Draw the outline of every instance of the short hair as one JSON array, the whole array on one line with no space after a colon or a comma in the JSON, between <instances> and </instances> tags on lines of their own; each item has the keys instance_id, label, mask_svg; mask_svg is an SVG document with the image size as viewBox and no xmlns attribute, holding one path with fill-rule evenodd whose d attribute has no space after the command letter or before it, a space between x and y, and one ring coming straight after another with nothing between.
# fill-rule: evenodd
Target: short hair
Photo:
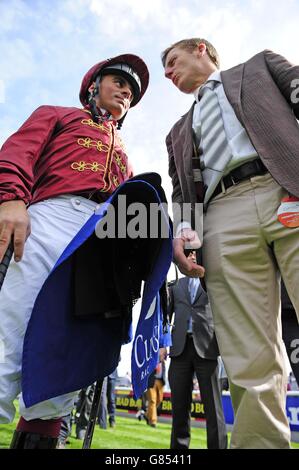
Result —
<instances>
[{"instance_id":1,"label":"short hair","mask_svg":"<svg viewBox=\"0 0 299 470\"><path fill-rule=\"evenodd\" d=\"M184 39L177 42L173 44L166 49L162 52L161 57L163 67L165 67L166 59L169 52L176 47L182 49L189 51L190 53L197 48L200 43L204 43L206 46L208 55L211 60L216 66L218 69L220 66L220 59L217 51L212 44L208 41L202 38L191 38L189 39Z\"/></svg>"}]
</instances>

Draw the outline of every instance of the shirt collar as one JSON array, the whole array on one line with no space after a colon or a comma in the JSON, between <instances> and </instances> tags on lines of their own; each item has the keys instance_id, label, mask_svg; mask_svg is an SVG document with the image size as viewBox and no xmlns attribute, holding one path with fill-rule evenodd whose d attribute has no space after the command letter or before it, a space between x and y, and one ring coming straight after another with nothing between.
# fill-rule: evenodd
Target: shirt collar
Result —
<instances>
[{"instance_id":1,"label":"shirt collar","mask_svg":"<svg viewBox=\"0 0 299 470\"><path fill-rule=\"evenodd\" d=\"M199 287L197 286L201 285L200 279L198 278L189 278L189 289L192 286Z\"/></svg>"},{"instance_id":2,"label":"shirt collar","mask_svg":"<svg viewBox=\"0 0 299 470\"><path fill-rule=\"evenodd\" d=\"M195 89L193 93L195 98L195 101L198 102L199 100L198 98L200 89L209 81L213 80L218 81L221 83L222 83L221 76L221 71L219 70L215 70L215 71L211 73L209 77L207 78L206 82L201 85L197 88Z\"/></svg>"}]
</instances>

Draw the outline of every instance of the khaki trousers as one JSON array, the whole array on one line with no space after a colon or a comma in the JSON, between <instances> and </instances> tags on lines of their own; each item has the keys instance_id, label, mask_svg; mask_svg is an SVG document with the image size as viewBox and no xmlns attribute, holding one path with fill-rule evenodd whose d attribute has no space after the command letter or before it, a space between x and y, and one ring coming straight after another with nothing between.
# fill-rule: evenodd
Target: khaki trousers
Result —
<instances>
[{"instance_id":1,"label":"khaki trousers","mask_svg":"<svg viewBox=\"0 0 299 470\"><path fill-rule=\"evenodd\" d=\"M215 328L221 354L230 382L230 388L235 417L235 421L231 439L231 448L289 448L290 432L285 410L286 390L286 365L284 361L280 313L280 272L283 277L290 297L299 317L299 228L286 228L277 221L277 211L282 197L288 195L268 174L256 176L228 189L225 194L218 194L210 203L204 218L204 248L203 253L207 287L214 317Z\"/></svg>"},{"instance_id":2,"label":"khaki trousers","mask_svg":"<svg viewBox=\"0 0 299 470\"><path fill-rule=\"evenodd\" d=\"M162 380L160 379L155 379L154 386L149 388L148 388L146 393L147 395L148 405L147 416L149 424L156 424L157 422L157 409L160 404L163 400L163 393L164 385Z\"/></svg>"}]
</instances>

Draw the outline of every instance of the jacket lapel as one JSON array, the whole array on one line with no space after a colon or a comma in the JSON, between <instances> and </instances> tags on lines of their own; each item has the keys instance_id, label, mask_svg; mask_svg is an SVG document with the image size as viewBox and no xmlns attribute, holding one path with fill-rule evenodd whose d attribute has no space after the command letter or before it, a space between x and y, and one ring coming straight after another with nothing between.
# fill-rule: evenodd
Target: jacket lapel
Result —
<instances>
[{"instance_id":1,"label":"jacket lapel","mask_svg":"<svg viewBox=\"0 0 299 470\"><path fill-rule=\"evenodd\" d=\"M179 137L181 140L183 146L182 151L183 159L184 163L185 171L188 176L192 177L192 164L193 146L192 129L193 113L195 102L194 102L189 111L186 115L182 126L179 132Z\"/></svg>"},{"instance_id":2,"label":"jacket lapel","mask_svg":"<svg viewBox=\"0 0 299 470\"><path fill-rule=\"evenodd\" d=\"M204 291L201 285L201 283L199 283L195 298L194 302L195 304L202 295Z\"/></svg>"},{"instance_id":3,"label":"jacket lapel","mask_svg":"<svg viewBox=\"0 0 299 470\"><path fill-rule=\"evenodd\" d=\"M189 279L191 278L185 277L181 280L182 286L182 288L184 292L184 294L189 304L190 303L191 303L189 287ZM204 291L200 283L199 285L196 294L193 304L195 304L198 299L200 298Z\"/></svg>"},{"instance_id":4,"label":"jacket lapel","mask_svg":"<svg viewBox=\"0 0 299 470\"><path fill-rule=\"evenodd\" d=\"M243 124L243 116L241 104L241 96L242 82L244 70L244 63L230 69L226 71L221 72L221 77L224 89L226 95L228 100L233 108L240 122Z\"/></svg>"},{"instance_id":5,"label":"jacket lapel","mask_svg":"<svg viewBox=\"0 0 299 470\"><path fill-rule=\"evenodd\" d=\"M189 278L185 277L181 279L181 287L184 293L184 295L188 303L190 303L190 299L189 284Z\"/></svg>"}]
</instances>

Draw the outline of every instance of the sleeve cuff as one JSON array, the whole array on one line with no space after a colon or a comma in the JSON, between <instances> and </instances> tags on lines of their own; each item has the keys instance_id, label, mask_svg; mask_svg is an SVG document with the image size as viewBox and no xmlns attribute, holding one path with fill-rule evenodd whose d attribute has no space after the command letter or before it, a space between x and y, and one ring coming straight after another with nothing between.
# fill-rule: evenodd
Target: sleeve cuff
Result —
<instances>
[{"instance_id":1,"label":"sleeve cuff","mask_svg":"<svg viewBox=\"0 0 299 470\"><path fill-rule=\"evenodd\" d=\"M0 195L0 203L16 200L21 200L27 205L29 204L29 200L25 196L23 193L7 193Z\"/></svg>"},{"instance_id":2,"label":"sleeve cuff","mask_svg":"<svg viewBox=\"0 0 299 470\"><path fill-rule=\"evenodd\" d=\"M188 222L184 221L180 223L177 228L176 233L176 238L180 238L180 232L184 229L192 229L191 224Z\"/></svg>"}]
</instances>

